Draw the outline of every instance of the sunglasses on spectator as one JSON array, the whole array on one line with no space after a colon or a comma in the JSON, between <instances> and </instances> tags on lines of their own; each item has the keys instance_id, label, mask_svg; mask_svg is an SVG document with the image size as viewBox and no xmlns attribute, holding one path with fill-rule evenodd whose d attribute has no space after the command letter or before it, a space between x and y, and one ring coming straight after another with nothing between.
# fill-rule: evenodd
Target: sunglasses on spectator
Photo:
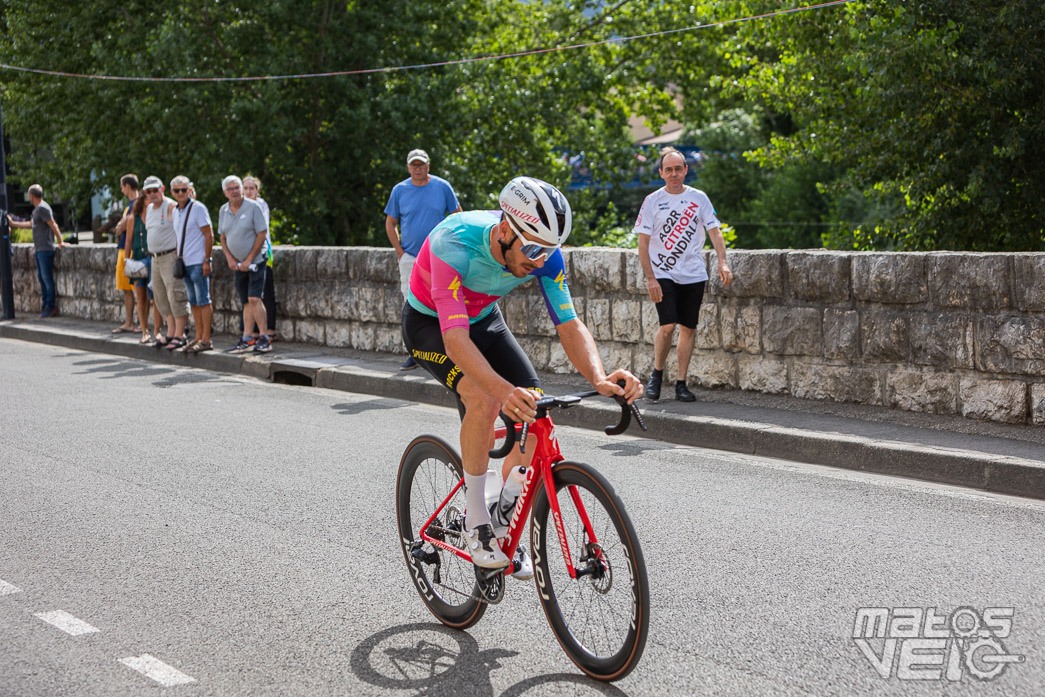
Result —
<instances>
[{"instance_id":1,"label":"sunglasses on spectator","mask_svg":"<svg viewBox=\"0 0 1045 697\"><path fill-rule=\"evenodd\" d=\"M180 193L184 193L188 191L188 187L183 187L179 188L172 188L172 192L176 194Z\"/></svg>"},{"instance_id":2,"label":"sunglasses on spectator","mask_svg":"<svg viewBox=\"0 0 1045 697\"><path fill-rule=\"evenodd\" d=\"M156 188L149 188L151 189L146 189L145 192L148 196L148 194L158 193L160 190Z\"/></svg>"}]
</instances>

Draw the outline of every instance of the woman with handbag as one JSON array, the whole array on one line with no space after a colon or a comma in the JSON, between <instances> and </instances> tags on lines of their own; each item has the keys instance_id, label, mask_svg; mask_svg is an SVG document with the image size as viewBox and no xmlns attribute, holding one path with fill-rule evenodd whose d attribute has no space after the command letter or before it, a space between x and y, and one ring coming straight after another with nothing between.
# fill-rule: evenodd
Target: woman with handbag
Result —
<instances>
[{"instance_id":1,"label":"woman with handbag","mask_svg":"<svg viewBox=\"0 0 1045 697\"><path fill-rule=\"evenodd\" d=\"M147 245L147 232L144 220L145 209L147 201L145 196L138 196L131 209L131 216L127 224L129 230L126 241L125 254L126 258L144 264L146 273L144 277L137 277L133 279L142 336L139 343L145 344L153 342L153 338L148 329L149 309L152 308L154 320L153 326L155 335L159 337L162 321L158 309L152 299L152 292L150 287L151 265Z\"/></svg>"}]
</instances>

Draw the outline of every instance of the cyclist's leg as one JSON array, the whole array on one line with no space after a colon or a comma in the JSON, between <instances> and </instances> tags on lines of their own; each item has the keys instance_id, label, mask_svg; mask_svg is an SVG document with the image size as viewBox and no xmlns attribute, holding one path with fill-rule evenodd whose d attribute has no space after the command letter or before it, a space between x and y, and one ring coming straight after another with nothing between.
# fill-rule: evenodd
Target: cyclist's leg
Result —
<instances>
[{"instance_id":1,"label":"cyclist's leg","mask_svg":"<svg viewBox=\"0 0 1045 697\"><path fill-rule=\"evenodd\" d=\"M541 384L533 365L506 324L497 307L485 321L485 325L482 333L472 337L477 346L487 359L493 369L513 385L530 389L542 394ZM525 455L521 451L521 445L514 448L504 461L502 467L502 482L506 481L510 470L520 465L529 465L533 457L536 441L535 437L531 436L527 438ZM498 411L494 412L495 419Z\"/></svg>"}]
</instances>

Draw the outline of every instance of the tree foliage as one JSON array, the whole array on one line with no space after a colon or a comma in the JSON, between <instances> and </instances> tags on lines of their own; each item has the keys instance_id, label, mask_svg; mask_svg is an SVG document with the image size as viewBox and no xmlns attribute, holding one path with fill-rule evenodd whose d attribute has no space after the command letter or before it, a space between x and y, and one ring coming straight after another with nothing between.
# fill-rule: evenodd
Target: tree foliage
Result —
<instances>
[{"instance_id":1,"label":"tree foliage","mask_svg":"<svg viewBox=\"0 0 1045 697\"><path fill-rule=\"evenodd\" d=\"M314 244L383 243L383 208L392 185L406 177L404 154L422 146L433 156L433 172L451 180L466 208L487 207L507 179L522 172L567 185L567 155L583 151L599 187L572 195L577 223L576 243L600 242L626 224L605 189L634 177L637 156L628 136L628 119L639 115L655 127L671 116L707 126L738 107L758 118L761 141L747 150L755 165L721 170L719 185L752 189L739 212L779 221L842 221L827 239L832 246L868 248L1041 249L1045 187L1044 20L1041 0L1012 0L982 6L967 0L864 0L840 7L682 33L663 32L780 9L777 2L643 3L636 0L445 0L441 3L310 0L188 0L168 6L134 0L69 3L52 0L0 0L0 63L72 73L148 77L227 77L365 71L336 77L228 82L135 82L59 77L0 70L5 127L15 146L9 161L20 183L42 182L50 193L82 200L126 174L192 177L202 200L214 209L224 201L219 185L223 175L253 173L261 178L275 215L277 240ZM711 188L714 164L701 183L721 207L734 203ZM479 62L453 61L524 52L528 55ZM780 242L763 228L761 246Z\"/></svg>"}]
</instances>

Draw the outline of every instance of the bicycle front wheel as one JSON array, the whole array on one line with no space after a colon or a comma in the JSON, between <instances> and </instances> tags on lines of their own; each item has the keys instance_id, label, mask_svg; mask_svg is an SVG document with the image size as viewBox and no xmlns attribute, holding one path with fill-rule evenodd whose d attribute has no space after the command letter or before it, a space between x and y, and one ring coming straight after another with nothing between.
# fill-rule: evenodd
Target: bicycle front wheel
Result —
<instances>
[{"instance_id":1,"label":"bicycle front wheel","mask_svg":"<svg viewBox=\"0 0 1045 697\"><path fill-rule=\"evenodd\" d=\"M397 480L396 507L400 541L413 583L429 610L445 625L457 629L465 629L479 621L486 609L486 603L480 601L472 563L419 538L420 528L436 511L464 475L459 454L444 441L434 436L420 436L409 445L402 459ZM461 536L464 522L465 494L461 487L428 527L428 535L456 547L463 547Z\"/></svg>"},{"instance_id":2,"label":"bicycle front wheel","mask_svg":"<svg viewBox=\"0 0 1045 697\"><path fill-rule=\"evenodd\" d=\"M633 527L619 498L602 475L583 463L561 462L553 467L553 480L564 532L577 578L570 578L558 540L549 499L543 486L539 489L531 519L531 541L538 595L550 625L564 651L579 668L593 678L608 681L622 679L636 666L644 651L649 621L649 589L643 556Z\"/></svg>"}]
</instances>

